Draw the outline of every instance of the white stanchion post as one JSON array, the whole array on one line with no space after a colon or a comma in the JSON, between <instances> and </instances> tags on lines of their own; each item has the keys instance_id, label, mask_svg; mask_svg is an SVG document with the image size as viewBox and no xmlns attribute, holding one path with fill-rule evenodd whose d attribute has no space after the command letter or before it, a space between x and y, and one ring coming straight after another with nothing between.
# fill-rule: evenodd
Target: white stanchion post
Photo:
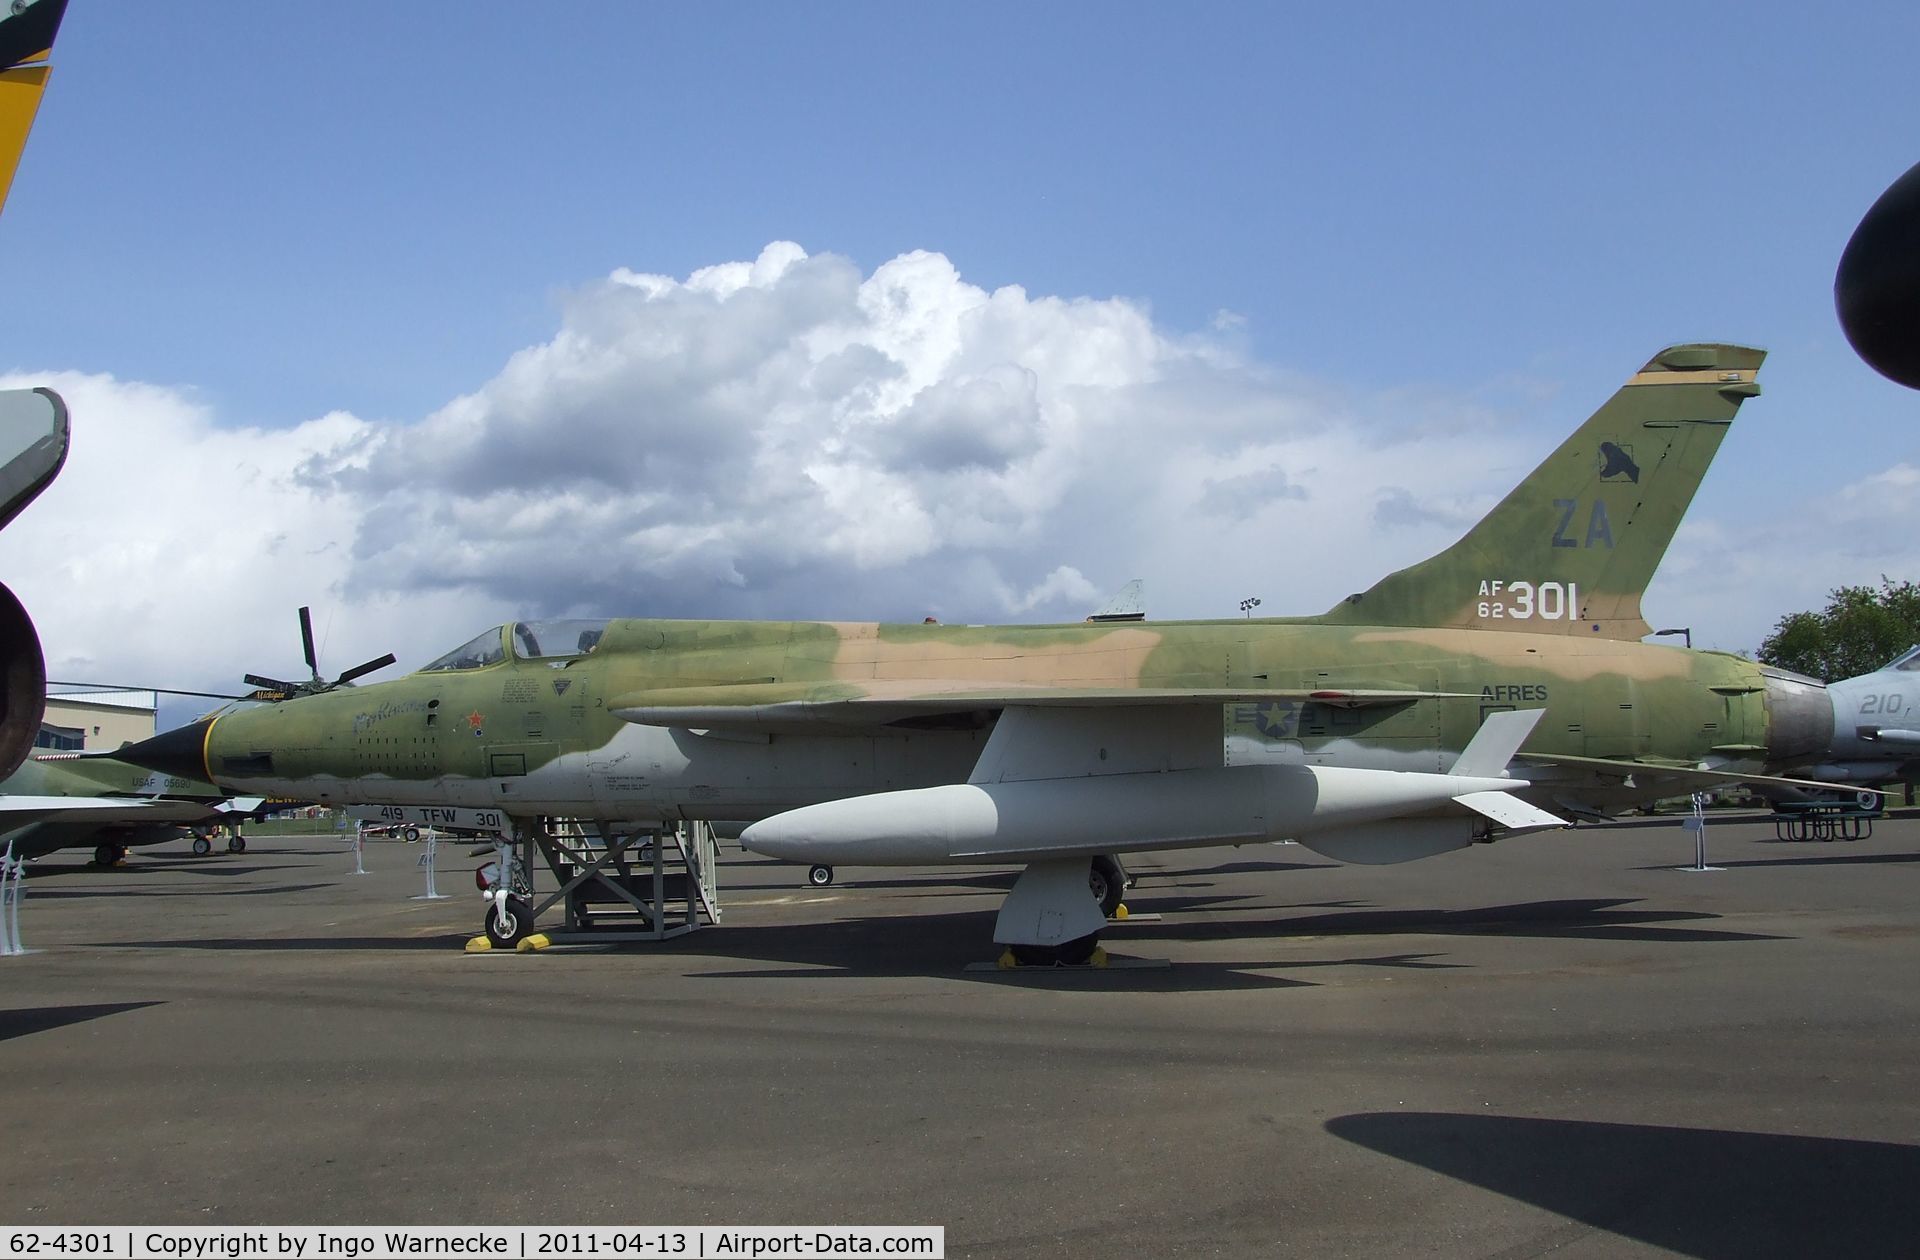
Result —
<instances>
[{"instance_id":1,"label":"white stanchion post","mask_svg":"<svg viewBox=\"0 0 1920 1260\"><path fill-rule=\"evenodd\" d=\"M18 896L14 871L13 842L9 841L4 856L0 856L0 956L10 956L24 952L18 940L19 933L17 908Z\"/></svg>"},{"instance_id":2,"label":"white stanchion post","mask_svg":"<svg viewBox=\"0 0 1920 1260\"><path fill-rule=\"evenodd\" d=\"M1702 872L1719 870L1706 864L1704 839L1706 828L1705 808L1711 796L1704 792L1696 792L1691 795L1692 813L1683 821L1683 827L1693 833L1695 841L1695 862L1691 867L1681 868L1689 871Z\"/></svg>"},{"instance_id":3,"label":"white stanchion post","mask_svg":"<svg viewBox=\"0 0 1920 1260\"><path fill-rule=\"evenodd\" d=\"M353 843L355 862L354 875L367 875L363 861L364 839L364 828L356 827Z\"/></svg>"},{"instance_id":4,"label":"white stanchion post","mask_svg":"<svg viewBox=\"0 0 1920 1260\"><path fill-rule=\"evenodd\" d=\"M425 869L425 893L415 899L445 899L446 895L438 893L436 885L436 866L437 828L428 828L425 835L425 847L416 864Z\"/></svg>"}]
</instances>

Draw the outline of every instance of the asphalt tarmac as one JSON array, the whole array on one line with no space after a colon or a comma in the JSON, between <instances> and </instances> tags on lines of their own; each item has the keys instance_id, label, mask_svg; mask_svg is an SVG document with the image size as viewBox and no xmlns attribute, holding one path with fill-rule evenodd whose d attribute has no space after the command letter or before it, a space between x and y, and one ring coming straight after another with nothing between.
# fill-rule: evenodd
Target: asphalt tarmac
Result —
<instances>
[{"instance_id":1,"label":"asphalt tarmac","mask_svg":"<svg viewBox=\"0 0 1920 1260\"><path fill-rule=\"evenodd\" d=\"M966 969L993 956L990 927L1009 873L846 870L835 888L806 889L798 871L731 852L722 869L725 924L668 944L526 955L462 953L481 916L464 856L440 876L452 900L421 902L417 846L369 845L367 877L335 838L261 839L239 857L145 849L112 872L50 858L27 880L24 957L0 959L0 1224L943 1224L950 1256L1910 1255L1920 1248L1920 822L1898 820L1858 843L1780 844L1767 825L1714 822L1706 839L1714 872L1687 872L1692 840L1678 828L1590 829L1516 839L1398 867L1342 867L1291 845L1136 858L1135 919L1106 938L1116 956L1167 960L1167 967L1011 974Z\"/></svg>"}]
</instances>

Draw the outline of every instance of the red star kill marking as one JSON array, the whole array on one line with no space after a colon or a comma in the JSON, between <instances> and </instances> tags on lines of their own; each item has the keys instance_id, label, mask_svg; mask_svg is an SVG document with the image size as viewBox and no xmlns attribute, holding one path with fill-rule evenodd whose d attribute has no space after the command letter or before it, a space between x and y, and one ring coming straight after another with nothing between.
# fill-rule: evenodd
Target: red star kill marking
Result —
<instances>
[{"instance_id":1,"label":"red star kill marking","mask_svg":"<svg viewBox=\"0 0 1920 1260\"><path fill-rule=\"evenodd\" d=\"M484 722L484 718L482 714L476 710L468 715L466 719L469 723L471 728L477 731L481 729Z\"/></svg>"}]
</instances>

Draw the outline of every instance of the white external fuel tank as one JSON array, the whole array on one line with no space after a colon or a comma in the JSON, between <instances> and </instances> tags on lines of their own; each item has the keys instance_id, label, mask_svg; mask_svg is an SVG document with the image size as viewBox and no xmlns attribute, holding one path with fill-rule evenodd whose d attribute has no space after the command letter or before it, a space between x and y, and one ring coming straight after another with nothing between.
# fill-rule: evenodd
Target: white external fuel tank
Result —
<instances>
[{"instance_id":1,"label":"white external fuel tank","mask_svg":"<svg viewBox=\"0 0 1920 1260\"><path fill-rule=\"evenodd\" d=\"M1301 765L1264 765L955 785L878 794L813 805L774 816L745 828L742 846L777 859L826 864L908 865L1035 860L1054 857L1295 839L1312 846L1323 836L1335 856L1348 861L1406 861L1470 844L1489 817L1519 831L1565 824L1510 795L1524 780Z\"/></svg>"}]
</instances>

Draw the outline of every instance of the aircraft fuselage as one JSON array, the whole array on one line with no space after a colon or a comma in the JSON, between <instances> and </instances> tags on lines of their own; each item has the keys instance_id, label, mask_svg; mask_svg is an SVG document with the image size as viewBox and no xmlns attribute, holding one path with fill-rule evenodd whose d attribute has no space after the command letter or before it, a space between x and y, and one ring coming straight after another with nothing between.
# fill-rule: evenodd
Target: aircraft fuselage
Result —
<instances>
[{"instance_id":1,"label":"aircraft fuselage","mask_svg":"<svg viewBox=\"0 0 1920 1260\"><path fill-rule=\"evenodd\" d=\"M697 699L717 714L723 702L778 706L924 694L928 688L1245 691L1290 688L1331 698L1222 704L1223 765L1295 762L1443 772L1493 710L1545 708L1527 752L1616 759L1650 758L1752 769L1794 755L1780 711L1807 703L1772 672L1734 656L1566 634L1322 625L1300 620L987 627L920 625L613 620L585 652L529 658L506 626L497 659L228 713L193 731L200 746L162 769L205 776L229 790L340 803L493 806L517 816L558 815L630 820L697 818L745 820L840 797L965 781L1000 705L932 721L909 716L876 730L792 721L761 732L722 722L656 725L632 716ZM1359 689L1445 693L1445 697L1347 706L1338 698Z\"/></svg>"}]
</instances>

